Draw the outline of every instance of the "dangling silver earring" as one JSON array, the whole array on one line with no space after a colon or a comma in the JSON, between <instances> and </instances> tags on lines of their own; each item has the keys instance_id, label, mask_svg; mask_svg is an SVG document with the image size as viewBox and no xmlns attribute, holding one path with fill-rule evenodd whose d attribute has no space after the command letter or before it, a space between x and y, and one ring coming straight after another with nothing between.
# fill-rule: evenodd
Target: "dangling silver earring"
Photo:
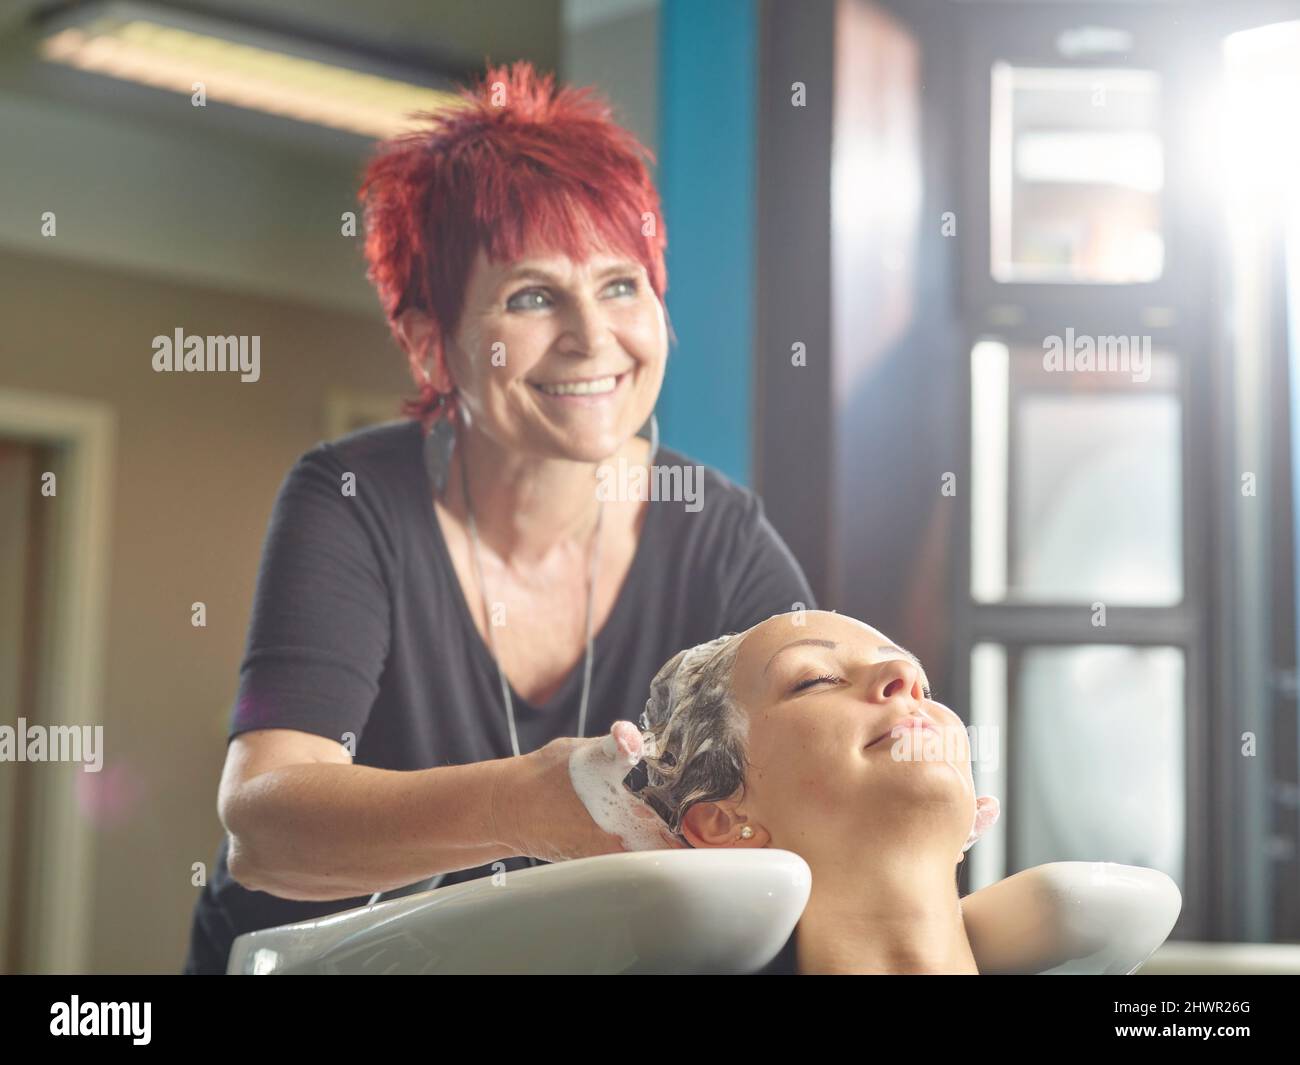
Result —
<instances>
[{"instance_id":1,"label":"dangling silver earring","mask_svg":"<svg viewBox=\"0 0 1300 1065\"><path fill-rule=\"evenodd\" d=\"M427 472L432 483L437 497L443 496L449 478L452 457L456 441L455 427L450 417L443 413L434 422L425 438L424 445L424 458ZM440 393L437 410L442 412L449 402L449 393Z\"/></svg>"}]
</instances>

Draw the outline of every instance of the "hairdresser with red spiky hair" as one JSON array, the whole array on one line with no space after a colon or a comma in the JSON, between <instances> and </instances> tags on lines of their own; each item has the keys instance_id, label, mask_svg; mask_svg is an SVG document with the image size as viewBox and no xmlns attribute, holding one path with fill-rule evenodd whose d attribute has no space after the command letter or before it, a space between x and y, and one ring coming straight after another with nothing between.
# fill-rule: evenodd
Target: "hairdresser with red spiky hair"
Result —
<instances>
[{"instance_id":1,"label":"hairdresser with red spiky hair","mask_svg":"<svg viewBox=\"0 0 1300 1065\"><path fill-rule=\"evenodd\" d=\"M664 225L645 150L591 90L561 89L526 64L493 69L454 108L422 116L425 127L379 145L361 184L369 275L419 390L400 421L358 431L304 453L280 486L264 549L218 803L226 834L195 912L186 972L222 972L235 935L363 905L375 894L438 878L444 885L509 869L627 849L618 818L597 825L580 795L586 776L569 770L612 734L628 744L659 665L681 649L814 603L803 574L750 491L659 442L654 412L668 356ZM626 814L647 814L629 794ZM667 500L649 486L676 486Z\"/></svg>"}]
</instances>

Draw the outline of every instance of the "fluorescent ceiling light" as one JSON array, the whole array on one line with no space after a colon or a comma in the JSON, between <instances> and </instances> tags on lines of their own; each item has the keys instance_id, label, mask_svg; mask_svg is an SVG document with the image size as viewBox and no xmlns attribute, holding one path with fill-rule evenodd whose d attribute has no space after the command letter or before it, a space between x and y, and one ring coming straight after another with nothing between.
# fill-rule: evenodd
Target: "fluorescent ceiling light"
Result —
<instances>
[{"instance_id":1,"label":"fluorescent ceiling light","mask_svg":"<svg viewBox=\"0 0 1300 1065\"><path fill-rule=\"evenodd\" d=\"M213 18L179 13L132 3L107 3L77 8L50 24L38 48L43 58L87 71L192 96L200 82L209 100L381 139L407 131L421 124L408 116L410 112L461 106L454 92L358 69L370 63L343 52Z\"/></svg>"}]
</instances>

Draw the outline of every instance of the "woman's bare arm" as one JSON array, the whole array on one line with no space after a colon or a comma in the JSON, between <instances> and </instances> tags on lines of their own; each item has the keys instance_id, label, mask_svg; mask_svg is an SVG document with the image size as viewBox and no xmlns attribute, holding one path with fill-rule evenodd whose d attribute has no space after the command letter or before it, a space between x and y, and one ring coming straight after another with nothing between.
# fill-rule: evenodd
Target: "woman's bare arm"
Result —
<instances>
[{"instance_id":1,"label":"woman's bare arm","mask_svg":"<svg viewBox=\"0 0 1300 1065\"><path fill-rule=\"evenodd\" d=\"M329 739L296 730L269 729L242 733L230 742L218 800L218 813L232 840L228 857L232 877L246 887L293 899L330 900L396 888L444 871L471 868L519 853L513 825L499 822L503 806L497 791L508 771L508 759L406 772L354 765L345 747Z\"/></svg>"},{"instance_id":2,"label":"woman's bare arm","mask_svg":"<svg viewBox=\"0 0 1300 1065\"><path fill-rule=\"evenodd\" d=\"M239 734L230 743L218 801L218 813L231 838L228 860L232 877L246 887L293 899L334 900L405 886L438 873L482 866L502 858L526 855L553 862L626 850L626 840L599 827L574 790L570 761L596 750L618 750L603 738L560 737L523 756L413 771L395 771L355 765L345 748L329 739L293 729L265 729ZM608 752L609 772L619 777L628 771Z\"/></svg>"},{"instance_id":3,"label":"woman's bare arm","mask_svg":"<svg viewBox=\"0 0 1300 1065\"><path fill-rule=\"evenodd\" d=\"M1129 973L1145 961L1165 941L1181 910L1181 894L1168 875L1151 869L1103 862L1054 862L1028 869L966 896L961 902L968 938L981 974L1059 972L1109 974Z\"/></svg>"}]
</instances>

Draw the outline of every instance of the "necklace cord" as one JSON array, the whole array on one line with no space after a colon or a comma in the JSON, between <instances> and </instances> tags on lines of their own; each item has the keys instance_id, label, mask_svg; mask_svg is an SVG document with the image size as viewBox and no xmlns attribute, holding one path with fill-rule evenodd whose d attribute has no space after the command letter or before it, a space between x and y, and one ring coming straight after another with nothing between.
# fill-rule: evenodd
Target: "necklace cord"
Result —
<instances>
[{"instance_id":1,"label":"necklace cord","mask_svg":"<svg viewBox=\"0 0 1300 1065\"><path fill-rule=\"evenodd\" d=\"M489 647L496 666L506 712L512 750L515 756L521 755L509 683L502 666L495 642L486 586L482 565L480 544L469 485L465 448L460 447L461 486L465 497L469 529L473 548L474 560L484 612ZM604 501L599 500L588 571L588 582L585 625L585 652L582 690L579 713L578 737L584 737L585 733L593 660L593 621L595 586L600 553L600 534L603 523ZM530 865L535 863L529 856Z\"/></svg>"},{"instance_id":2,"label":"necklace cord","mask_svg":"<svg viewBox=\"0 0 1300 1065\"><path fill-rule=\"evenodd\" d=\"M460 464L462 489L465 496L469 528L474 547L474 562L484 609L489 647L497 669L508 721L512 751L517 757L520 753L508 681L500 664L487 605L486 585L483 572L477 530L469 488L464 451L462 446ZM588 575L588 589L585 630L586 638L583 684L579 715L578 737L585 737L585 731L593 656L593 606L601 543L600 536L604 513L603 500L599 501ZM438 887L447 874L441 873L402 890L401 894L409 894L416 890L431 890ZM658 426L652 415L651 462L658 452ZM391 892L378 891L372 895L368 905L375 905ZM535 860L528 855L529 866L536 866Z\"/></svg>"}]
</instances>

